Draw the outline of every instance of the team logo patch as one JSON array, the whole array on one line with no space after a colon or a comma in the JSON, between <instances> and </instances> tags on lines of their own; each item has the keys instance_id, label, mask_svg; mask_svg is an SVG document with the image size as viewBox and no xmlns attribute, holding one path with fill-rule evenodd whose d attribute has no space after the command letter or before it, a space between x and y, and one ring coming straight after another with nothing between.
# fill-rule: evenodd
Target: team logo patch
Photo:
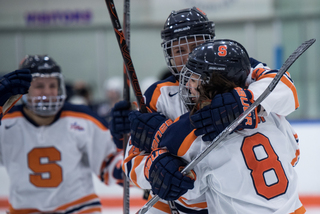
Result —
<instances>
[{"instance_id":1,"label":"team logo patch","mask_svg":"<svg viewBox=\"0 0 320 214\"><path fill-rule=\"evenodd\" d=\"M76 123L75 121L73 124L72 123L70 128L75 130L82 131L84 130L84 128Z\"/></svg>"}]
</instances>

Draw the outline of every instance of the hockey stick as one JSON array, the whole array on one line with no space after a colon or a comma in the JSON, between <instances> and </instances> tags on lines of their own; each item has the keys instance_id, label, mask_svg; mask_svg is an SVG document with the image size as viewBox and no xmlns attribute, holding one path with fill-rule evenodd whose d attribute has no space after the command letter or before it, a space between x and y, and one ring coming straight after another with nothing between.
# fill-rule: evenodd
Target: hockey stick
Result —
<instances>
[{"instance_id":1,"label":"hockey stick","mask_svg":"<svg viewBox=\"0 0 320 214\"><path fill-rule=\"evenodd\" d=\"M124 38L126 39L127 43L128 52L130 55L130 0L124 0L123 20L124 32ZM123 171L124 184L123 185L123 214L129 214L130 212L130 183L129 179ZM123 78L124 84L123 99L127 101L128 102L130 102L130 81L128 77L127 70L125 65L124 63L123 70ZM123 153L125 157L127 143L128 141L128 134L124 134L123 137Z\"/></svg>"},{"instance_id":2,"label":"hockey stick","mask_svg":"<svg viewBox=\"0 0 320 214\"><path fill-rule=\"evenodd\" d=\"M219 134L213 141L186 166L181 172L184 175L194 168L195 165L197 164L205 157L215 148L219 145L221 145L221 141L231 133L251 112L254 109L272 92L284 74L299 57L317 40L311 39L304 42L292 53L279 70L278 72L269 85L253 104L236 119ZM158 195L156 195L146 203L137 213L142 214L146 213L160 198Z\"/></svg>"},{"instance_id":3,"label":"hockey stick","mask_svg":"<svg viewBox=\"0 0 320 214\"><path fill-rule=\"evenodd\" d=\"M118 17L117 14L113 0L105 0L109 13L114 29L118 42L120 49L124 62L126 69L127 75L129 78L136 96L138 103L139 108L141 112L146 113L147 113L147 109L143 98L139 84L133 64L131 58L127 44L121 28L120 22ZM172 213L177 214L178 214L178 211L173 203L175 202L168 202Z\"/></svg>"},{"instance_id":4,"label":"hockey stick","mask_svg":"<svg viewBox=\"0 0 320 214\"><path fill-rule=\"evenodd\" d=\"M105 0L114 29L117 38L121 53L123 58L127 73L134 91L140 111L146 113L147 111L141 91L137 77L128 48L121 26L115 7L113 0Z\"/></svg>"}]
</instances>

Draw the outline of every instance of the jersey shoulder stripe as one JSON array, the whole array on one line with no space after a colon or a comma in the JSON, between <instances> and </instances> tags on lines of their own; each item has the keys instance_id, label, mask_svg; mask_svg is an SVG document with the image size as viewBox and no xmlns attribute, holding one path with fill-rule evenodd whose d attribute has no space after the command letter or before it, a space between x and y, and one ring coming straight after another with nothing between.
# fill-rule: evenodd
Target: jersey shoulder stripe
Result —
<instances>
[{"instance_id":1,"label":"jersey shoulder stripe","mask_svg":"<svg viewBox=\"0 0 320 214\"><path fill-rule=\"evenodd\" d=\"M165 86L179 86L179 82L177 81L173 75L163 80L159 81L153 84L148 88L144 94L146 101L146 106L150 108L155 111L157 111L156 106L158 99L161 94L161 88Z\"/></svg>"},{"instance_id":2,"label":"jersey shoulder stripe","mask_svg":"<svg viewBox=\"0 0 320 214\"><path fill-rule=\"evenodd\" d=\"M100 117L87 106L81 105L74 105L69 103L65 103L60 113L60 116L61 118L66 117L76 117L86 119L93 122L95 124L100 128L103 130L107 130L108 128L108 124L106 120Z\"/></svg>"},{"instance_id":3,"label":"jersey shoulder stripe","mask_svg":"<svg viewBox=\"0 0 320 214\"><path fill-rule=\"evenodd\" d=\"M16 105L11 108L8 112L8 113L3 116L2 120L15 118L19 117L23 117L22 110L23 106L20 104L21 105Z\"/></svg>"},{"instance_id":4,"label":"jersey shoulder stripe","mask_svg":"<svg viewBox=\"0 0 320 214\"><path fill-rule=\"evenodd\" d=\"M280 81L283 83L291 90L294 97L295 105L295 109L297 109L298 108L300 104L299 103L297 91L295 86L294 85L293 81L290 77L290 75L287 71L282 77ZM276 76L277 72L275 71L267 71L260 77L257 79L270 78L274 78Z\"/></svg>"}]
</instances>

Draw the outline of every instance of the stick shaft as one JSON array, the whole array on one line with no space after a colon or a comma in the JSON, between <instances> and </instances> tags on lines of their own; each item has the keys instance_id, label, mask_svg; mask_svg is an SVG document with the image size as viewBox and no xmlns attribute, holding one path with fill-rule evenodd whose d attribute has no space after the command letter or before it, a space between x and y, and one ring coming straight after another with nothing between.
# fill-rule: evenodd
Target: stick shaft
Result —
<instances>
[{"instance_id":1,"label":"stick shaft","mask_svg":"<svg viewBox=\"0 0 320 214\"><path fill-rule=\"evenodd\" d=\"M113 0L105 0L113 26L118 43L124 62L127 72L129 78L136 97L137 98L137 102L141 112L147 112L146 108L137 77L127 45L124 36L118 16L116 10Z\"/></svg>"},{"instance_id":2,"label":"stick shaft","mask_svg":"<svg viewBox=\"0 0 320 214\"><path fill-rule=\"evenodd\" d=\"M123 20L124 32L124 39L125 37L127 43L128 53L130 53L130 0L124 0ZM129 179L123 171L124 184L123 185L123 214L129 214L130 212L130 183ZM124 63L123 70L123 79L124 83L123 96L123 100L125 100L130 103L130 81L128 77L128 73L125 65ZM125 156L126 150L126 148L128 140L128 134L124 134L123 137L123 153Z\"/></svg>"}]
</instances>

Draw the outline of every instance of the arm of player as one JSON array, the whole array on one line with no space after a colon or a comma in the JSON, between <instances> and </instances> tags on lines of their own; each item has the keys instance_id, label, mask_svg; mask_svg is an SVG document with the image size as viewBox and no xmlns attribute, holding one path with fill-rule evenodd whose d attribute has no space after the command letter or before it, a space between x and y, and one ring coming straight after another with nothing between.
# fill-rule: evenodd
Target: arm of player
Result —
<instances>
[{"instance_id":1,"label":"arm of player","mask_svg":"<svg viewBox=\"0 0 320 214\"><path fill-rule=\"evenodd\" d=\"M108 129L108 125L107 121L100 117L94 112L93 112L86 106L82 107L86 109L82 112L87 113L88 118L92 118L87 120L87 140L81 141L84 142L81 146L80 144L83 155L87 160L89 165L93 173L100 177L101 181L108 185L119 184L123 184L122 168L123 156L123 151L117 148L112 138L110 130Z\"/></svg>"},{"instance_id":2,"label":"arm of player","mask_svg":"<svg viewBox=\"0 0 320 214\"><path fill-rule=\"evenodd\" d=\"M123 157L123 153L121 150L120 152L111 154L104 159L100 170L100 180L106 184L107 185L112 185L114 184L123 185L123 176L122 169Z\"/></svg>"},{"instance_id":3,"label":"arm of player","mask_svg":"<svg viewBox=\"0 0 320 214\"><path fill-rule=\"evenodd\" d=\"M299 103L296 88L290 76L289 72L286 72L281 79L277 86L269 96L265 100L261 102L262 109L259 113L259 116L267 116L271 111L279 115L286 116L291 113L299 107ZM272 70L261 63L257 63L257 61L253 61L252 66L253 68L247 79L248 89L250 89L255 97L259 97L268 86L273 79L276 74L277 74L278 70Z\"/></svg>"},{"instance_id":4,"label":"arm of player","mask_svg":"<svg viewBox=\"0 0 320 214\"><path fill-rule=\"evenodd\" d=\"M17 70L9 73L3 76L0 80L0 120L14 105L22 96L24 94L28 93L28 92L32 78L31 73L30 75L30 70L26 69L21 69L23 70Z\"/></svg>"},{"instance_id":5,"label":"arm of player","mask_svg":"<svg viewBox=\"0 0 320 214\"><path fill-rule=\"evenodd\" d=\"M148 154L145 154L144 151L140 152L139 148L138 148L131 144L131 140L129 139L122 167L122 169L125 173L128 178L138 187L142 189L151 189L151 187L149 183L143 175L144 175L144 167Z\"/></svg>"},{"instance_id":6,"label":"arm of player","mask_svg":"<svg viewBox=\"0 0 320 214\"><path fill-rule=\"evenodd\" d=\"M185 160L189 161L193 159L192 153L188 153L189 149L196 151L196 155L201 149L196 146L200 146L200 144L193 144L194 140L198 138L194 133L194 129L191 124L189 117L189 113L187 113L176 119L174 123L167 128L163 136L159 142L158 146L162 148L167 148L170 153L176 155L180 156ZM129 140L127 147L125 158L123 166L123 170L130 179L135 184L142 189L151 189L151 186L147 179L143 176L144 170L149 153L145 153L145 151L140 151L138 148L131 144L131 141Z\"/></svg>"},{"instance_id":7,"label":"arm of player","mask_svg":"<svg viewBox=\"0 0 320 214\"><path fill-rule=\"evenodd\" d=\"M151 187L148 181L142 176L137 176L144 173L144 169L145 161L152 149L156 149L163 146L165 147L174 144L172 143L166 143L169 142L175 142L172 150L178 147L179 142L182 142L185 136L183 132L182 133L180 129L180 133L172 135L172 132L178 131L179 127L174 125L174 127L168 136L168 141L164 144L160 146L163 137L167 130L169 129L172 122L169 118L168 121L164 116L159 113L141 113L137 111L130 112L131 130L131 137L128 143L124 162L123 166L123 170L133 183L134 183L139 187L143 189L150 189ZM180 138L171 138L178 136ZM185 117L189 121L188 116Z\"/></svg>"}]
</instances>

